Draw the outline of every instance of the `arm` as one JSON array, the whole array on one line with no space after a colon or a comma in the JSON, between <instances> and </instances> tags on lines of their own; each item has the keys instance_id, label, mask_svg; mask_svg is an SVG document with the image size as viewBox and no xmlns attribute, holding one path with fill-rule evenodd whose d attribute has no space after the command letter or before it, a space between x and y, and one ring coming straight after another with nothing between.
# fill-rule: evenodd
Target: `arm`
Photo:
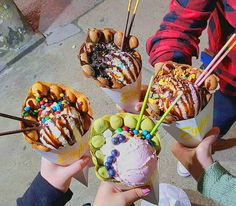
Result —
<instances>
[{"instance_id":1,"label":"arm","mask_svg":"<svg viewBox=\"0 0 236 206\"><path fill-rule=\"evenodd\" d=\"M90 158L84 156L77 161L70 165L66 166L62 166L54 164L47 160L42 158L41 164L41 168L40 172L36 177L29 188L22 197L17 199L17 206L64 206L71 198L73 194L69 188L71 181L72 177L81 171L89 164Z\"/></svg>"},{"instance_id":2,"label":"arm","mask_svg":"<svg viewBox=\"0 0 236 206\"><path fill-rule=\"evenodd\" d=\"M40 173L39 173L34 180L31 185L22 197L17 199L17 206L29 206L33 205L38 206L62 206L66 204L71 198L73 194L69 188L66 193L63 192L57 189L50 184L42 177Z\"/></svg>"},{"instance_id":3,"label":"arm","mask_svg":"<svg viewBox=\"0 0 236 206\"><path fill-rule=\"evenodd\" d=\"M212 145L217 141L217 137L220 132L218 128L213 128L196 148L188 148L181 144L177 142L174 143L172 147L172 152L175 156L185 167L191 174L198 183L198 190L205 196L212 199L217 202L225 206L236 206L235 192L236 194L236 178L231 175L218 163L213 160L211 152Z\"/></svg>"},{"instance_id":4,"label":"arm","mask_svg":"<svg viewBox=\"0 0 236 206\"><path fill-rule=\"evenodd\" d=\"M226 206L235 206L236 204L235 193L236 195L236 178L233 176L226 170L217 162L215 162L205 170L198 183L198 191L202 193L205 196L214 200L220 204Z\"/></svg>"},{"instance_id":5,"label":"arm","mask_svg":"<svg viewBox=\"0 0 236 206\"><path fill-rule=\"evenodd\" d=\"M169 12L164 18L159 30L156 33L156 34L148 38L146 46L150 58L149 60L152 65L154 65L158 62L170 61L174 61L180 63L184 63L191 64L191 56L198 56L199 50L198 46L199 42L199 37L207 25L207 21L215 7L215 1L213 0L185 1L187 0L172 0L169 8Z\"/></svg>"}]
</instances>

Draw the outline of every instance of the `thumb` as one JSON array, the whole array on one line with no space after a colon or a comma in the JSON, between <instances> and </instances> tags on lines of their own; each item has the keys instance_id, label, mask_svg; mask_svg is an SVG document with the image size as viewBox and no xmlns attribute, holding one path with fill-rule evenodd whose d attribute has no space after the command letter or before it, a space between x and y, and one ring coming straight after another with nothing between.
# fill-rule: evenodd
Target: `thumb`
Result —
<instances>
[{"instance_id":1,"label":"thumb","mask_svg":"<svg viewBox=\"0 0 236 206\"><path fill-rule=\"evenodd\" d=\"M217 138L220 132L219 128L215 127L213 128L209 131L205 137L204 141L203 139L205 145L210 146L215 142L217 141Z\"/></svg>"},{"instance_id":2,"label":"thumb","mask_svg":"<svg viewBox=\"0 0 236 206\"><path fill-rule=\"evenodd\" d=\"M70 165L64 168L64 171L68 177L72 177L83 169L87 166L90 160L90 158L86 156L83 157L77 161Z\"/></svg>"},{"instance_id":3,"label":"thumb","mask_svg":"<svg viewBox=\"0 0 236 206\"><path fill-rule=\"evenodd\" d=\"M138 102L135 106L135 110L138 112L140 112L143 102Z\"/></svg>"},{"instance_id":4,"label":"thumb","mask_svg":"<svg viewBox=\"0 0 236 206\"><path fill-rule=\"evenodd\" d=\"M126 191L121 193L123 197L126 201L127 205L129 205L142 198L143 197L148 195L151 191L151 189L147 187L143 188L137 188Z\"/></svg>"}]
</instances>

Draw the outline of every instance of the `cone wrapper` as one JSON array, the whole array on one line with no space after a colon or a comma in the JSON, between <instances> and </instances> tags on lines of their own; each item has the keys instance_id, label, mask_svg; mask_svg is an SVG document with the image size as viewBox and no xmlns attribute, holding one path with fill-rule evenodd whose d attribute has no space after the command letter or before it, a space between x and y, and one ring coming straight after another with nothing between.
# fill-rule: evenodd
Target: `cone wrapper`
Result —
<instances>
[{"instance_id":1,"label":"cone wrapper","mask_svg":"<svg viewBox=\"0 0 236 206\"><path fill-rule=\"evenodd\" d=\"M39 150L35 150L35 152L51 162L55 164L61 165L64 166L69 165L80 159L83 155L90 156L89 149L89 138L88 140L89 131L83 136L81 136L79 132L75 135L76 137L76 142L73 146L67 145L67 146L57 150L51 150L48 152L44 152ZM88 167L85 168L79 173L75 176L76 179L86 186L87 186L88 180Z\"/></svg>"},{"instance_id":2,"label":"cone wrapper","mask_svg":"<svg viewBox=\"0 0 236 206\"><path fill-rule=\"evenodd\" d=\"M209 102L201 112L194 118L193 118L186 120L178 121L171 124L163 124L163 128L180 143L188 147L196 147L202 140L207 133L213 126L213 114L214 96L212 96L210 101Z\"/></svg>"},{"instance_id":3,"label":"cone wrapper","mask_svg":"<svg viewBox=\"0 0 236 206\"><path fill-rule=\"evenodd\" d=\"M148 184L151 190L151 191L148 196L141 198L144 200L153 204L158 205L159 201L159 175L158 171L160 171L159 168L159 164L157 160L157 167L156 171L153 172L153 175L151 179L151 182ZM121 183L113 183L117 189L118 189L122 191L130 190L136 188L133 186L128 186Z\"/></svg>"},{"instance_id":4,"label":"cone wrapper","mask_svg":"<svg viewBox=\"0 0 236 206\"><path fill-rule=\"evenodd\" d=\"M137 113L137 111L135 111L135 105L139 102L141 94L141 82L142 76L141 71L136 81L132 84L122 87L124 88L118 89L113 89L103 88L101 87L104 92L112 99L114 103L118 105L123 109L128 112L133 113Z\"/></svg>"}]
</instances>

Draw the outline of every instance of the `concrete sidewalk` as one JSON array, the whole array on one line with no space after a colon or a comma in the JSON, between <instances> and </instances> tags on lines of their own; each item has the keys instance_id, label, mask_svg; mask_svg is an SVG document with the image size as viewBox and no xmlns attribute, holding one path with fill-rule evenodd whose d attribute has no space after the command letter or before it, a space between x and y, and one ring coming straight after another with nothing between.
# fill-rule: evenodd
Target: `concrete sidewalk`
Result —
<instances>
[{"instance_id":1,"label":"concrete sidewalk","mask_svg":"<svg viewBox=\"0 0 236 206\"><path fill-rule=\"evenodd\" d=\"M104 2L95 7L77 20L78 26L82 29L80 33L58 44L49 46L42 44L33 51L13 65L0 76L1 88L0 94L1 102L0 100L1 111L15 115L19 115L21 105L30 86L37 80L64 83L85 93L90 99L94 109L95 118L99 117L105 114L111 114L116 112L114 103L90 80L86 79L83 75L76 56L78 48L84 40L87 28L94 27L111 27L123 30L126 14L127 0L105 0ZM15 205L16 198L22 195L26 190L39 170L40 162L40 157L33 152L29 144L25 142L21 134L0 138L0 188L1 194L0 201L0 205ZM163 1L154 0L141 2L132 32L140 38L140 45L139 49L143 57L144 66L143 75L143 82L148 83L151 74L151 68L148 64L147 57L145 50L145 41L147 37L153 34L158 27L163 17L167 10L169 1ZM196 190L196 182L191 178L182 178L177 175L176 170L176 161L170 151L171 143L172 138L161 129L160 131L162 138L162 151L160 157L160 182L173 184L184 189L187 193L193 205L200 206L211 206L216 205L211 201L204 199ZM76 181L73 181L71 187L74 193L72 200L66 205L71 206L79 206L87 202L93 202L99 182L95 175L93 170L90 170L89 181L89 186L87 189ZM236 174L235 148L231 148L223 151L217 152L214 157L218 160L232 173ZM0 119L0 132L19 127L17 122ZM228 134L226 139L235 138L236 128L235 124ZM206 45L207 39L203 35L201 45Z\"/></svg>"}]
</instances>

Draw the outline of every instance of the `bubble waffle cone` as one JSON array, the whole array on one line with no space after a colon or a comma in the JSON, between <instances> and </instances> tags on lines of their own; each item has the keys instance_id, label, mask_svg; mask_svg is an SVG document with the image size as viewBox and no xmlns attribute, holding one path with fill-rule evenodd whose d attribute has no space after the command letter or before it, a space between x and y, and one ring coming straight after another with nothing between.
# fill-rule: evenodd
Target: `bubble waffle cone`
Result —
<instances>
[{"instance_id":1,"label":"bubble waffle cone","mask_svg":"<svg viewBox=\"0 0 236 206\"><path fill-rule=\"evenodd\" d=\"M179 91L183 91L183 95L174 107L166 118L164 123L171 123L177 121L189 119L194 117L198 115L209 102L211 100L212 96L217 89L219 89L219 81L218 77L214 75L210 75L205 81L202 87L198 88L194 85L195 82L202 72L202 69L195 68L185 64L180 64L173 62L167 62L163 63L160 63L155 66L155 74L154 83L152 87L149 99L147 105L148 105L147 110L148 114L155 119L159 119L168 108L177 96Z\"/></svg>"},{"instance_id":2,"label":"bubble waffle cone","mask_svg":"<svg viewBox=\"0 0 236 206\"><path fill-rule=\"evenodd\" d=\"M86 41L82 45L79 51L78 57L85 76L93 78L96 82L98 86L106 88L115 89L120 89L125 86L132 84L137 80L140 75L141 70L142 66L141 56L135 49L138 47L139 43L138 39L134 36L130 37L128 42L127 49L122 53L120 49L123 36L122 32L111 29L110 28L100 29L93 28L88 30Z\"/></svg>"},{"instance_id":3,"label":"bubble waffle cone","mask_svg":"<svg viewBox=\"0 0 236 206\"><path fill-rule=\"evenodd\" d=\"M32 145L32 147L43 154L48 153L48 157L52 159L53 162L63 164L71 163L72 159L68 156L67 152L73 150L70 148L74 148L73 155L75 156L77 144L79 143L83 144L83 148L80 147L80 153L83 153L82 150L85 150L88 144L85 136L86 136L91 124L92 109L91 109L89 101L85 95L66 86L62 84L53 83L45 82L35 82L29 90L26 98L21 109L22 115L25 119L33 120L39 122L41 126L44 123L48 120L54 121L56 115L59 113L58 108L61 104L61 108L69 108L68 110L69 112L72 107L71 111L76 111L79 115L82 120L79 130L73 130L74 141L70 142L69 141L69 145L62 145L59 139L55 139L54 135L51 135L51 139L46 139L45 142L42 142L42 134L40 132L35 130L27 132L24 132L24 136L27 141ZM19 127L23 128L30 126L25 123L21 122ZM55 121L57 126L57 127L62 126L59 122ZM42 114L47 114L47 112L51 114L46 116L42 117ZM52 148L47 146L54 146ZM49 132L47 129L47 135ZM60 158L60 154L63 154ZM65 127L69 125L64 125Z\"/></svg>"},{"instance_id":4,"label":"bubble waffle cone","mask_svg":"<svg viewBox=\"0 0 236 206\"><path fill-rule=\"evenodd\" d=\"M113 178L109 177L104 164L104 160L105 156L101 150L102 146L110 139L106 139L106 135L112 135L116 134L117 130L128 129L134 129L137 123L138 119L138 115L127 113L118 113L115 115L107 115L100 118L95 121L91 129L90 140L90 151L95 168L96 176L100 179L106 181L114 182L118 183L118 181ZM155 149L157 156L160 151L160 141L159 136L157 133L149 140L149 144ZM146 130L147 132L151 131L154 126L154 124L152 120L146 117L144 117L141 123L141 130ZM127 138L139 138L137 137L128 136L131 134L127 134Z\"/></svg>"},{"instance_id":5,"label":"bubble waffle cone","mask_svg":"<svg viewBox=\"0 0 236 206\"><path fill-rule=\"evenodd\" d=\"M147 185L152 188L152 192L147 196L144 199L154 204L158 204L159 193L158 168L158 159L157 157L160 152L160 141L159 134L156 134L150 137L150 132L153 128L155 126L153 121L147 117L144 116L141 122L141 126L140 131L134 130L138 120L138 115L127 113L118 113L114 115L106 115L94 121L91 131L90 140L90 151L95 168L95 173L98 178L104 181L112 182L116 188L123 191ZM112 163L108 161L112 158Z\"/></svg>"}]
</instances>

